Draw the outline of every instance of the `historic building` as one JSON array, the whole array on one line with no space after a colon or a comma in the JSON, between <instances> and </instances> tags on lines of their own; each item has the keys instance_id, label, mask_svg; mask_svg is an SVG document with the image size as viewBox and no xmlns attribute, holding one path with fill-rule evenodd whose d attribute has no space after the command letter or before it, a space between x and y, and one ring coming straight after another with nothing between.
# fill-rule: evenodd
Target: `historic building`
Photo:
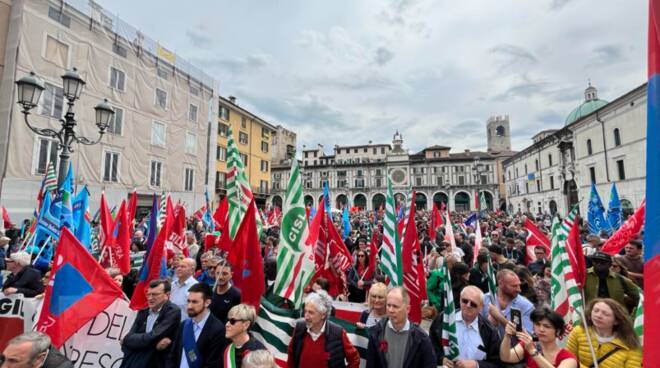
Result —
<instances>
[{"instance_id":1,"label":"historic building","mask_svg":"<svg viewBox=\"0 0 660 368\"><path fill-rule=\"evenodd\" d=\"M410 153L405 149L403 136L396 131L391 144L369 144L353 146L334 146L332 154L326 154L323 147L304 148L300 159L306 204L317 206L322 196L324 183L328 184L333 208L340 208L346 204L369 210L377 209L384 203L387 187L387 175L391 177L394 192L399 201L410 189L417 192L416 207L430 209L433 201L439 204L445 201L450 210L464 211L477 209L476 194L483 191L489 208L496 208L505 203L500 194L501 173L498 168L504 158L511 156L508 117L491 118L502 127L488 152L467 151L452 153L450 147L437 145L426 148L416 153ZM272 204L281 206L289 175L290 164L283 163L273 167L272 176Z\"/></svg>"},{"instance_id":2,"label":"historic building","mask_svg":"<svg viewBox=\"0 0 660 368\"><path fill-rule=\"evenodd\" d=\"M227 98L219 97L219 105L216 156L216 179L215 186L217 194L216 198L220 198L226 195L227 151L228 132L230 127L235 144L238 149L245 167L245 172L250 182L251 188L258 206L265 205L270 186L271 159L273 154L271 137L277 128L248 110L238 105L235 97L230 96Z\"/></svg>"},{"instance_id":3,"label":"historic building","mask_svg":"<svg viewBox=\"0 0 660 368\"><path fill-rule=\"evenodd\" d=\"M646 100L647 96L646 83L610 102L599 99L596 88L590 85L585 91L585 100L567 116L563 127L541 131L533 137L533 144L504 161L505 180L507 195L507 209L512 212L551 213L565 214L577 203L582 214L586 214L592 183L594 183L606 208L612 183L616 183L625 213L631 213L643 201L645 192Z\"/></svg>"},{"instance_id":4,"label":"historic building","mask_svg":"<svg viewBox=\"0 0 660 368\"><path fill-rule=\"evenodd\" d=\"M0 5L1 25L0 40L4 40L2 59L3 66L0 87L0 144L1 202L17 220L32 215L36 197L49 162L58 163L58 148L54 139L35 135L26 125L17 100L15 81L34 70L45 86L39 105L31 110L29 120L37 127L58 129L67 103L63 96L61 75L75 67L86 82L80 99L75 102L76 131L94 141L98 136L94 106L105 98L115 111L114 118L99 144L90 146L75 143L71 161L74 169L76 186L87 185L91 193L90 207L96 208L102 190L110 203L117 203L136 188L140 196L140 205L149 205L153 193L170 192L175 201L180 200L192 208L202 205L207 183L213 183L215 172L212 168L215 146L207 137L216 129L215 109L217 92L215 80L160 44L91 1L36 1L16 0Z\"/></svg>"}]
</instances>

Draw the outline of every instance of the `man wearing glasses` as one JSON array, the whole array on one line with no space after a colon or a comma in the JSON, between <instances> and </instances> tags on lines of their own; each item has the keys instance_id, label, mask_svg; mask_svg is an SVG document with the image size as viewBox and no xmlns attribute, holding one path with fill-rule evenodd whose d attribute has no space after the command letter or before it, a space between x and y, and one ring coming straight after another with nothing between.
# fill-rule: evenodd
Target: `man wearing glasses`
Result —
<instances>
[{"instance_id":1,"label":"man wearing glasses","mask_svg":"<svg viewBox=\"0 0 660 368\"><path fill-rule=\"evenodd\" d=\"M534 275L539 275L543 276L542 274L546 263L548 262L546 252L543 246L538 245L534 248L534 252L536 259L535 261L530 263L528 266L529 271Z\"/></svg>"},{"instance_id":2,"label":"man wearing glasses","mask_svg":"<svg viewBox=\"0 0 660 368\"><path fill-rule=\"evenodd\" d=\"M181 317L180 309L169 300L171 285L168 279L158 279L150 282L147 291L147 298L148 308L139 311L132 327L122 341L122 348L124 355L121 367L164 367L169 347L176 334Z\"/></svg>"},{"instance_id":3,"label":"man wearing glasses","mask_svg":"<svg viewBox=\"0 0 660 368\"><path fill-rule=\"evenodd\" d=\"M500 367L499 351L500 339L497 331L488 320L480 315L484 302L484 294L478 287L470 285L463 288L460 294L460 310L456 314L456 331L459 348L459 354L456 360L451 361L445 357L441 342L441 323L431 326L431 338L438 360L438 365L460 368L493 368ZM443 318L440 314L440 323Z\"/></svg>"}]
</instances>

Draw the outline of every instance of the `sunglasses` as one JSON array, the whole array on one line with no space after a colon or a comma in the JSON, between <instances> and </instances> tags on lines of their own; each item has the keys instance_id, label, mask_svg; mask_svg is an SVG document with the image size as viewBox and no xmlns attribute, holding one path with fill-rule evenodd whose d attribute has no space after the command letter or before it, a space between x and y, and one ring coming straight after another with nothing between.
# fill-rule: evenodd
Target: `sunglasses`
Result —
<instances>
[{"instance_id":1,"label":"sunglasses","mask_svg":"<svg viewBox=\"0 0 660 368\"><path fill-rule=\"evenodd\" d=\"M365 258L366 256L362 254L361 254L356 257L360 258Z\"/></svg>"},{"instance_id":2,"label":"sunglasses","mask_svg":"<svg viewBox=\"0 0 660 368\"><path fill-rule=\"evenodd\" d=\"M241 319L229 318L228 320L229 324L234 325L238 322L244 322L247 320Z\"/></svg>"},{"instance_id":3,"label":"sunglasses","mask_svg":"<svg viewBox=\"0 0 660 368\"><path fill-rule=\"evenodd\" d=\"M478 308L478 304L470 300L463 298L462 297L461 302L462 304L467 305L473 308Z\"/></svg>"}]
</instances>

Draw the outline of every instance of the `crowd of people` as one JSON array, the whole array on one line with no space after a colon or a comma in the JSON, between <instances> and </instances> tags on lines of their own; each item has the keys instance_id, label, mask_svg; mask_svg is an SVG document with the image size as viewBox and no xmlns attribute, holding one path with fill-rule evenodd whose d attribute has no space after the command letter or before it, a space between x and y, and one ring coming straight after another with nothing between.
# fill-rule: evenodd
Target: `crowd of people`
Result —
<instances>
[{"instance_id":1,"label":"crowd of people","mask_svg":"<svg viewBox=\"0 0 660 368\"><path fill-rule=\"evenodd\" d=\"M436 238L429 237L430 211L417 210L415 216L428 290L435 288L433 272L445 264L450 272L459 352L458 357L449 360L443 347L443 299L431 292L422 308L423 322L417 325L410 320L411 303L408 291L401 286L393 287L377 266L374 272L367 272L372 256L372 240L379 248L382 241L382 215L375 211L353 211L350 215L351 233L343 242L353 259L351 267L339 278L316 277L307 289L300 320L295 324L288 349L287 367L359 367L362 359L368 367L455 367L459 368L494 367L591 367L596 360L601 368L632 368L641 366L641 345L632 325L632 317L643 287L642 233L628 244L620 254L613 257L599 250L606 239L583 230L580 234L587 265L584 287L584 324L567 326L562 316L552 309L552 275L550 254L544 246L534 248L534 261L525 263L527 233L523 214L484 212L479 224L483 242L475 257L475 227L463 225L470 213L451 213L455 245L445 238L444 225L435 229ZM241 291L231 284L234 270L223 252L206 244L203 221L190 217L184 237L189 256L167 249L168 278L151 281L147 290L148 307L139 311L133 324L121 343L124 356L121 367L276 367L274 358L251 332L257 318L255 307L241 303ZM50 270L32 266L35 255L20 250L21 237L9 231L0 238L4 275L2 291L5 295L22 294L26 297L41 297ZM71 362L51 346L48 336L30 331L11 340L3 353L3 367L69 367ZM292 308L292 304L274 293L279 245L279 226L271 226L265 230L260 242L264 263L266 298L279 307ZM368 346L362 357L341 326L329 320L334 314L333 299L366 305L355 326L366 331ZM125 276L112 267L108 272L130 299L137 283L137 268ZM130 244L133 252L144 251L145 232L138 227ZM550 217L546 215L528 216L543 233L550 234ZM496 271L497 289L492 293L488 280L489 266ZM337 228L343 227L341 218L334 218Z\"/></svg>"}]
</instances>

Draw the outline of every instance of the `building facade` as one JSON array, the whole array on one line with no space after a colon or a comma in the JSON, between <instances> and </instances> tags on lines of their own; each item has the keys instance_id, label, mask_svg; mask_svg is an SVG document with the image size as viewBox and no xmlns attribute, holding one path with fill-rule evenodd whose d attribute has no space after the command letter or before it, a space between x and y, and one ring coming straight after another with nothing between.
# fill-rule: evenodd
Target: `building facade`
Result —
<instances>
[{"instance_id":1,"label":"building facade","mask_svg":"<svg viewBox=\"0 0 660 368\"><path fill-rule=\"evenodd\" d=\"M296 146L297 143L296 138L296 133L285 128L281 125L278 125L272 135L272 165L284 163L295 158Z\"/></svg>"},{"instance_id":2,"label":"building facade","mask_svg":"<svg viewBox=\"0 0 660 368\"><path fill-rule=\"evenodd\" d=\"M341 208L345 205L371 210L378 209L384 204L387 188L387 177L390 176L397 201L401 201L410 190L416 191L416 206L420 208L431 209L432 201L440 205L443 201L451 211L462 211L477 210L476 194L483 191L490 209L496 208L500 205L498 163L511 153L474 152L467 150L460 153L450 153L451 148L444 146L434 146L426 148L419 152L411 154L404 149L404 141L402 135L397 132L394 136L391 144L368 144L356 146L335 146L331 155L326 154L321 146L310 149L302 149L301 166L306 205L318 206L323 194L323 185L327 183L331 197L331 208ZM272 174L272 203L276 206L281 206L289 176L290 164L274 166Z\"/></svg>"},{"instance_id":3,"label":"building facade","mask_svg":"<svg viewBox=\"0 0 660 368\"><path fill-rule=\"evenodd\" d=\"M505 179L507 191L507 209L512 212L547 213L565 215L577 203L581 213L586 214L592 183L596 185L597 190L606 208L612 184L616 184L625 214L629 214L640 205L645 193L646 139L646 83L610 102L599 99L596 88L589 86L585 91L585 101L568 114L563 128L543 131L533 137L533 144L504 161Z\"/></svg>"},{"instance_id":4,"label":"building facade","mask_svg":"<svg viewBox=\"0 0 660 368\"><path fill-rule=\"evenodd\" d=\"M136 188L140 196L140 205L149 205L152 193L168 192L191 208L201 206L207 184L214 181L215 170L208 170L215 152L215 144L210 145L207 136L217 128L214 110L216 98L216 81L139 31L91 1L34 1L18 0L12 2L2 60L4 65L0 87L0 172L2 176L0 199L16 219L32 216L40 185L49 162L58 163L58 146L53 139L37 136L26 125L17 101L15 81L33 70L45 84L39 105L30 111L29 119L35 127L58 129L67 105L62 93L61 75L74 67L86 82L81 97L75 104L76 132L92 140L98 137L93 106L106 98L115 111L114 118L99 144L91 146L76 144L71 158L77 186L87 185L90 191L90 207L96 208L102 190L110 203L117 203Z\"/></svg>"},{"instance_id":5,"label":"building facade","mask_svg":"<svg viewBox=\"0 0 660 368\"><path fill-rule=\"evenodd\" d=\"M231 127L233 138L245 165L245 171L251 186L257 205L261 207L265 204L269 193L271 174L271 165L273 154L273 147L272 138L277 128L249 111L239 106L233 96L218 98L218 126L216 144L216 200L226 196L227 151L228 147L228 132Z\"/></svg>"}]
</instances>

